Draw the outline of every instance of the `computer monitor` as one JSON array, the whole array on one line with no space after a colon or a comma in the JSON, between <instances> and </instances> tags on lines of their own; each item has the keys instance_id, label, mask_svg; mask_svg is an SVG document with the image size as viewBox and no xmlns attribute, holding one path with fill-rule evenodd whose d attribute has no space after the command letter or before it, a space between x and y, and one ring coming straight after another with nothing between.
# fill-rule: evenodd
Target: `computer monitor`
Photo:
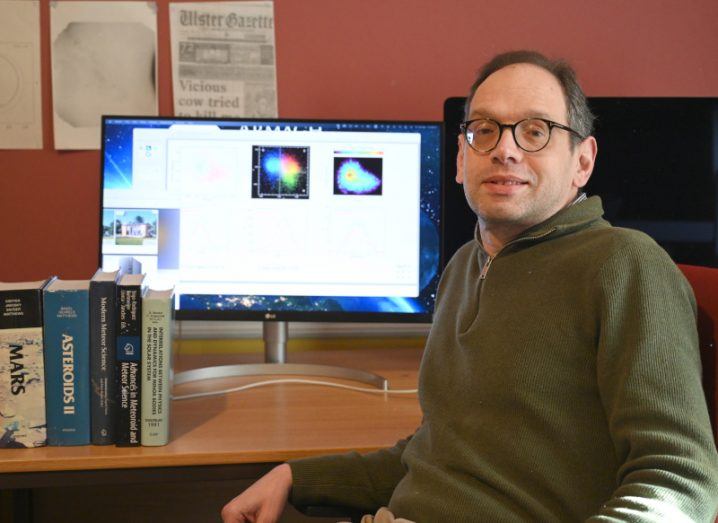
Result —
<instances>
[{"instance_id":1,"label":"computer monitor","mask_svg":"<svg viewBox=\"0 0 718 523\"><path fill-rule=\"evenodd\" d=\"M101 264L106 270L118 267L122 258L132 256L140 262L151 286L176 286L176 317L181 320L209 320L430 322L441 264L442 123L436 122L304 120L106 116L102 119Z\"/></svg>"},{"instance_id":2,"label":"computer monitor","mask_svg":"<svg viewBox=\"0 0 718 523\"><path fill-rule=\"evenodd\" d=\"M650 97L588 97L589 105L596 116L595 133L598 144L598 153L594 171L586 188L587 193L599 195L602 199L606 217L613 225L634 228L646 232L662 245L677 263L718 266L718 141L718 98ZM476 216L466 204L462 187L455 182L458 127L463 118L464 97L452 97L445 100L444 115L446 136L444 210L444 251L446 261L464 243L473 237Z\"/></svg>"}]
</instances>

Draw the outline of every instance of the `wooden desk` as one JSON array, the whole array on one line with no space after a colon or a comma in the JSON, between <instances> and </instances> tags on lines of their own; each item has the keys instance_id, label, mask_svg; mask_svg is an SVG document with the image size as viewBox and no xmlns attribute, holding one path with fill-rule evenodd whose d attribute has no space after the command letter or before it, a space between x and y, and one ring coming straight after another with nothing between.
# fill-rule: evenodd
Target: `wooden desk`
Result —
<instances>
[{"instance_id":1,"label":"wooden desk","mask_svg":"<svg viewBox=\"0 0 718 523\"><path fill-rule=\"evenodd\" d=\"M47 447L32 449L1 449L0 458L0 489L28 488L74 484L118 483L162 480L167 481L256 477L277 463L292 458L355 450L365 452L393 445L399 439L413 433L420 423L421 415L416 395L403 396L365 393L312 385L280 384L214 397L177 401L172 404L171 443L163 447L120 448L111 446ZM347 366L375 372L387 378L394 389L416 388L417 374L421 353L419 349L365 349L290 353L291 362ZM232 357L183 356L178 370L200 366L245 362L258 363L261 355L249 354ZM175 395L231 387L265 378L227 378L183 385L175 389Z\"/></svg>"}]
</instances>

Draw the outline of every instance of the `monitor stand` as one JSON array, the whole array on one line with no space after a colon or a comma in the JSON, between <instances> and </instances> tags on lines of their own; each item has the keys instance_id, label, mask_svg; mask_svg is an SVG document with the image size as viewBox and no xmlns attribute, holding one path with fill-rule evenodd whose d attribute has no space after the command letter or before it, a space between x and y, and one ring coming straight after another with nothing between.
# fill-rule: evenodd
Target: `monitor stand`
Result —
<instances>
[{"instance_id":1,"label":"monitor stand","mask_svg":"<svg viewBox=\"0 0 718 523\"><path fill-rule=\"evenodd\" d=\"M184 371L174 375L174 385L203 380L242 376L275 375L290 375L313 376L336 378L360 382L387 391L389 387L388 380L376 374L356 369L334 366L311 364L296 364L286 363L286 348L288 337L288 326L286 321L264 321L263 326L263 338L265 346L265 364L241 364L206 367Z\"/></svg>"}]
</instances>

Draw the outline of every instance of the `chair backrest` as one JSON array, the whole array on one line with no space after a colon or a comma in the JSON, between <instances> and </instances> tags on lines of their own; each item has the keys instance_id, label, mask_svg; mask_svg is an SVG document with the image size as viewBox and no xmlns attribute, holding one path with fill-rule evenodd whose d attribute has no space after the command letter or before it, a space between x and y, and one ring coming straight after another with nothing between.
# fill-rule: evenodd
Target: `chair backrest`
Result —
<instances>
[{"instance_id":1,"label":"chair backrest","mask_svg":"<svg viewBox=\"0 0 718 523\"><path fill-rule=\"evenodd\" d=\"M696 298L698 309L698 326L700 349L703 368L703 385L711 418L714 435L718 442L718 391L716 385L716 378L718 374L716 352L716 340L718 340L718 269L714 268L679 264L678 266L692 286Z\"/></svg>"}]
</instances>

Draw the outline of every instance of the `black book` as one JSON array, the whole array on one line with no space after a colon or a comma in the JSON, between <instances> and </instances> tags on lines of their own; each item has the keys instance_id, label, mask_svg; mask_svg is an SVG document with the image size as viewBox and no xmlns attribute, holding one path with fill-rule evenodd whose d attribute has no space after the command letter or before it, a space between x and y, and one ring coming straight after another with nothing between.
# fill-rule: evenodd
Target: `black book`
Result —
<instances>
[{"instance_id":1,"label":"black book","mask_svg":"<svg viewBox=\"0 0 718 523\"><path fill-rule=\"evenodd\" d=\"M91 390L91 443L97 445L106 445L115 443L115 427L117 415L117 384L115 358L117 335L117 282L120 272L116 271L107 272L99 269L90 281L90 368Z\"/></svg>"},{"instance_id":2,"label":"black book","mask_svg":"<svg viewBox=\"0 0 718 523\"><path fill-rule=\"evenodd\" d=\"M141 333L143 282L145 274L125 274L120 279L117 286L117 325L116 368L118 380L118 400L116 434L116 445L121 446L140 446L141 442Z\"/></svg>"}]
</instances>

